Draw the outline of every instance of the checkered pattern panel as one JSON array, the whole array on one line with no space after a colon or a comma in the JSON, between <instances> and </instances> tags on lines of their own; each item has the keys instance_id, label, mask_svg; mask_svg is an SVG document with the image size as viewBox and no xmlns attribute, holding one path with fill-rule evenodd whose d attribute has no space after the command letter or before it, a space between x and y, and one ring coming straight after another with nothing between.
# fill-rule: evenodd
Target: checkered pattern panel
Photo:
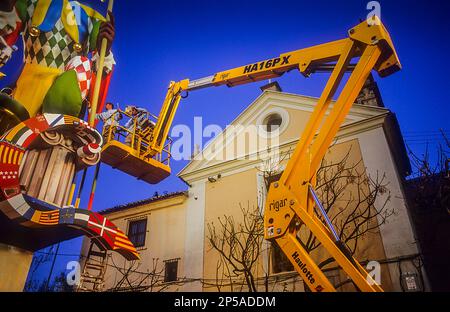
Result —
<instances>
[{"instance_id":1,"label":"checkered pattern panel","mask_svg":"<svg viewBox=\"0 0 450 312\"><path fill-rule=\"evenodd\" d=\"M79 86L82 96L82 100L86 99L87 95L88 95L92 77L91 62L87 57L83 56L77 56L69 61L69 62L65 68L65 71L74 70L76 71Z\"/></svg>"},{"instance_id":2,"label":"checkered pattern panel","mask_svg":"<svg viewBox=\"0 0 450 312\"><path fill-rule=\"evenodd\" d=\"M55 68L63 70L71 59L78 55L78 54L73 47L74 42L66 32L63 23L59 19L52 31L48 32L42 32L36 37L32 37L29 33L29 24L24 34L25 48L25 59L26 63L36 64L47 67Z\"/></svg>"},{"instance_id":3,"label":"checkered pattern panel","mask_svg":"<svg viewBox=\"0 0 450 312\"><path fill-rule=\"evenodd\" d=\"M92 34L94 25L92 20L90 17L88 20L88 34ZM86 50L87 51L91 51L92 49L92 47L90 45L90 40L87 40L86 45L87 45Z\"/></svg>"},{"instance_id":4,"label":"checkered pattern panel","mask_svg":"<svg viewBox=\"0 0 450 312\"><path fill-rule=\"evenodd\" d=\"M34 11L37 4L38 0L28 0L27 3L27 21L31 19L31 16L33 16Z\"/></svg>"}]
</instances>

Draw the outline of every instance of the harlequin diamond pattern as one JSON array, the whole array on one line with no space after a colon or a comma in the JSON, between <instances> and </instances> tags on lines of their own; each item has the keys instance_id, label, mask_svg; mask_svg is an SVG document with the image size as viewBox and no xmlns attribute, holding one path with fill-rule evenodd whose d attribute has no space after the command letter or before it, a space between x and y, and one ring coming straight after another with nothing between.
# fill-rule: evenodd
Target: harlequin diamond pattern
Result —
<instances>
[{"instance_id":1,"label":"harlequin diamond pattern","mask_svg":"<svg viewBox=\"0 0 450 312\"><path fill-rule=\"evenodd\" d=\"M27 14L27 20L29 20L33 14L38 1L39 0L30 0L32 1L28 1Z\"/></svg>"},{"instance_id":2,"label":"harlequin diamond pattern","mask_svg":"<svg viewBox=\"0 0 450 312\"><path fill-rule=\"evenodd\" d=\"M79 57L77 56L69 61L66 67L65 66L65 71L68 71L74 69L77 75L77 78L82 97L83 100L86 99L89 92L92 76L91 65L91 61L87 57L83 56Z\"/></svg>"},{"instance_id":3,"label":"harlequin diamond pattern","mask_svg":"<svg viewBox=\"0 0 450 312\"><path fill-rule=\"evenodd\" d=\"M25 56L26 63L31 63L53 68L64 70L64 68L72 58L79 54L73 50L73 40L67 34L61 21L59 20L51 32L41 32L38 37L34 37L30 36L28 29L25 34L26 49Z\"/></svg>"}]
</instances>

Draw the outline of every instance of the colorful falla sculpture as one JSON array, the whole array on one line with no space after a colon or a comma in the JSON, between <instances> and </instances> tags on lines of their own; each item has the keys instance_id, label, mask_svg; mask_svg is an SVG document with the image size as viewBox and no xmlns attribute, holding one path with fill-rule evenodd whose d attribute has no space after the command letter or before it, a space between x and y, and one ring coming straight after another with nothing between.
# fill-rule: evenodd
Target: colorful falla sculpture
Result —
<instances>
[{"instance_id":1,"label":"colorful falla sculpture","mask_svg":"<svg viewBox=\"0 0 450 312\"><path fill-rule=\"evenodd\" d=\"M77 172L97 164L100 160L102 137L95 127L82 120L87 111L91 114L102 109L114 64L114 56L110 50L114 37L114 22L111 14L106 18L88 6L69 0L2 0L0 6L0 67L4 65L15 51L14 44L22 35L24 43L24 66L19 78L8 94L0 93L0 242L33 251L83 234L88 236L105 249L117 251L129 260L140 259L136 249L123 232L104 217L92 211L72 206L73 194L72 183ZM90 108L97 66L102 76L98 109ZM100 54L100 46L106 49Z\"/></svg>"}]
</instances>

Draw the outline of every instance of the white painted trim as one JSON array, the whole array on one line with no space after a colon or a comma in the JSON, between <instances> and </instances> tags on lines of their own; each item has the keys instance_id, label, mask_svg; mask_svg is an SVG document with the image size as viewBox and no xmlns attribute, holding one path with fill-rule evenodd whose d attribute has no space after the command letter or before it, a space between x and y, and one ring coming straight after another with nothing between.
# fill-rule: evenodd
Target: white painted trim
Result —
<instances>
[{"instance_id":1,"label":"white painted trim","mask_svg":"<svg viewBox=\"0 0 450 312\"><path fill-rule=\"evenodd\" d=\"M257 117L256 122L256 126L262 126L258 128L258 135L266 139L273 138L277 136L281 136L285 132L288 127L290 123L290 116L287 110L280 107L273 107L269 109L262 111ZM281 118L282 122L279 128L271 132L267 132L264 123L265 119L274 114L278 114Z\"/></svg>"},{"instance_id":2,"label":"white painted trim","mask_svg":"<svg viewBox=\"0 0 450 312\"><path fill-rule=\"evenodd\" d=\"M257 171L256 175L258 204L261 215L264 215L265 203L266 202L267 190L265 184L263 173ZM268 240L263 240L261 249L262 255L262 266L264 273L271 274L271 268L269 267L270 261L269 262L271 244Z\"/></svg>"},{"instance_id":3,"label":"white painted trim","mask_svg":"<svg viewBox=\"0 0 450 312\"><path fill-rule=\"evenodd\" d=\"M184 255L183 264L183 272L186 277L197 279L203 279L204 263L204 256L205 206L205 202L206 198L205 193L205 181L200 181L193 184L190 188L186 206L185 231ZM202 285L200 281L192 283L188 283L182 287L184 291L194 291L198 292L202 291Z\"/></svg>"}]
</instances>

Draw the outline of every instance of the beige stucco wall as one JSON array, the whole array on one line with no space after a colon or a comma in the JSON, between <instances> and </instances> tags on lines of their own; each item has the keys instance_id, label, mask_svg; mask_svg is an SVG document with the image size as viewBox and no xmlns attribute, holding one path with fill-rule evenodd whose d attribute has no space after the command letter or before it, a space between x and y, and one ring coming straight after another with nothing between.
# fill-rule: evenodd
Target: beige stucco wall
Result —
<instances>
[{"instance_id":1,"label":"beige stucco wall","mask_svg":"<svg viewBox=\"0 0 450 312\"><path fill-rule=\"evenodd\" d=\"M246 149L248 153L259 152L256 158L249 157L244 159L224 158L195 159L178 175L190 185L187 197L166 200L107 215L121 228L128 229L128 221L148 215L148 239L145 248L141 250L142 260L138 270L142 271L151 270L153 259L159 258L160 262L167 259L180 258L178 273L179 278L186 277L192 281L178 285L174 285L166 289L172 291L216 291L215 282L219 257L218 252L211 250L208 240L208 225L217 224L219 218L225 215L234 217L237 224L242 220L241 206L248 207L263 206L265 191L260 169L270 155L261 152L261 145L257 150ZM349 165L358 163L357 170L371 177L375 177L377 173L386 175L385 183L389 185L391 199L386 206L386 210L395 210L396 214L390 218L388 224L382 226L379 233L373 232L366 235L358 243L356 258L361 261L380 260L418 253L407 211L401 184L402 178L398 173L383 127L388 111L384 109L355 105L339 132L334 145L326 156L327 162L339 160L350 150ZM275 92L265 92L236 119L232 124L247 125L256 125L269 111L280 110L288 117L288 124L282 129L278 142L281 150L285 152L294 150L300 134L308 121L317 99L295 95ZM285 274L272 274L269 252L269 244L264 241L263 246L265 250L255 269L255 276L262 278L268 271L271 275L270 291L304 291L300 277L294 272ZM222 149L228 144L239 142L245 142L244 133L231 134L226 131L205 148L203 156L226 155ZM381 266L381 277L382 287L388 291L400 291L399 274L395 263ZM113 286L122 275L114 270L108 270L107 275L107 288ZM320 249L312 255L318 261L323 260L327 255ZM337 210L356 189L351 187L349 191L341 201L336 204ZM114 254L111 259L118 266L123 266L125 261L119 256ZM335 283L344 280L347 276L338 272L333 272L329 275L336 276ZM375 204L377 208L381 208L388 194L382 194ZM228 143L221 137L234 136ZM222 287L222 291L231 290L231 287ZM215 178L217 182L209 182L209 177ZM232 289L239 292L242 288L237 286ZM345 287L345 291L353 287ZM367 186L364 191L369 191Z\"/></svg>"},{"instance_id":2,"label":"beige stucco wall","mask_svg":"<svg viewBox=\"0 0 450 312\"><path fill-rule=\"evenodd\" d=\"M352 147L349 163L362 160L358 166L358 170L374 178L377 173L386 175L385 183L389 185L392 196L385 209L390 211L395 210L396 214L390 217L388 224L383 225L381 233L369 233L359 241L356 256L357 260L364 261L390 259L399 255L414 255L417 251L414 244L411 225L407 214L401 185L402 177L398 175L396 165L390 154L390 149L383 128L389 112L385 109L355 105L341 128L336 139L336 144L331 148L326 160L338 159ZM204 209L205 221L203 269L206 279L215 278L218 253L211 251L207 241L207 224L219 216L225 214L238 218L238 202L253 202L261 191L261 176L253 169L260 166L266 156L260 150L266 141L260 139L258 149L250 152L259 152L257 158L229 159L220 158L224 153L221 149L245 140L246 132L229 134L227 130L206 148L203 156L207 155L210 159L195 160L180 173L181 177L190 183L205 184L205 202ZM265 92L231 124L246 125L257 125L268 112L279 111L287 115L288 126L282 127L278 142L282 151L293 150L314 108L317 99L283 93ZM398 270L393 270L394 264L381 264L381 277L382 287L388 291L400 291ZM263 259L258 266L258 275L268 270L268 259ZM381 208L388 194L383 194L376 203L376 208ZM213 184L208 181L209 176L216 177L220 174L223 177ZM275 287L276 290L300 290L301 287L288 287ZM319 262L324 256L324 251L318 251L314 256ZM341 274L336 278L343 281L346 277ZM211 156L219 155L219 159L211 159ZM250 147L255 147L254 142L250 142ZM210 290L214 287L207 287L203 290ZM231 140L226 136L235 136ZM354 187L349 193L355 193ZM235 207L229 208L231 202Z\"/></svg>"},{"instance_id":3,"label":"beige stucco wall","mask_svg":"<svg viewBox=\"0 0 450 312\"><path fill-rule=\"evenodd\" d=\"M242 222L242 213L241 208L248 209L246 208L254 209L257 205L257 199L256 192L257 188L256 181L256 175L257 171L256 168L219 179L217 182L213 183L208 182L206 185L205 199L205 215L204 260L204 265L203 276L211 285L204 285L204 291L218 291L217 287L213 286L216 282L216 269L218 266L219 254L211 249L207 238L209 235L208 226L215 227L220 232L219 218L226 216L233 216L237 224ZM228 287L224 287L223 290L232 290Z\"/></svg>"},{"instance_id":4,"label":"beige stucco wall","mask_svg":"<svg viewBox=\"0 0 450 312\"><path fill-rule=\"evenodd\" d=\"M192 282L187 283L180 289L183 291L201 291L203 286L201 282L203 275L204 236L205 230L204 226L205 212L205 195L206 181L198 181L191 184L186 201L185 218L186 224L184 236L184 269L185 276L191 278Z\"/></svg>"},{"instance_id":5,"label":"beige stucco wall","mask_svg":"<svg viewBox=\"0 0 450 312\"><path fill-rule=\"evenodd\" d=\"M349 168L355 166L355 171L362 180L369 179L366 170L366 162L363 158L360 147L359 139L354 139L333 145L328 151L325 157L326 164L341 162L348 155L345 168ZM343 211L336 219L335 224L339 224L347 218L350 214L356 208L361 212L367 209L367 205L363 205L359 208L356 207L358 201L358 191L362 194L360 198L364 199L366 194L370 193L369 185L352 183L342 179L338 183L346 183L346 190L341 199L336 201L329 213L331 219L343 209ZM378 261L386 258L382 237L378 229L365 233L366 234L357 239L357 247L354 256L360 261ZM391 277L389 271L385 268L381 270L381 287L387 291L393 290ZM317 263L329 257L328 253L322 248L318 248L320 249L313 253ZM371 227L377 227L379 219L374 218L366 224ZM341 282L345 280L346 276L345 272L340 272L337 282ZM382 210L389 211L389 205L386 210L382 208L385 202L379 201L379 205L375 208ZM350 291L355 289L349 285L343 287L342 290ZM351 240L348 245L352 249L356 240ZM372 214L376 213L376 209L371 209ZM350 227L347 232L348 233L354 228ZM347 208L348 201L350 204Z\"/></svg>"},{"instance_id":6,"label":"beige stucco wall","mask_svg":"<svg viewBox=\"0 0 450 312\"><path fill-rule=\"evenodd\" d=\"M395 210L395 215L392 216L387 224L381 228L381 233L387 258L391 259L418 254L419 250L408 211L407 206L406 199L402 184L402 177L399 176L397 168L393 158L392 152L387 142L384 130L381 126L377 128L360 134L360 143L363 156L365 160L367 173L373 176L382 173L386 173L386 179L389 183L389 189L391 193L390 207ZM399 263L392 263L387 266L391 275L393 283L393 290L401 292ZM403 272L416 272L416 268L411 261L405 261L400 264ZM385 195L376 200L379 205L383 200ZM427 284L426 277L424 283ZM421 273L426 276L424 271Z\"/></svg>"},{"instance_id":7,"label":"beige stucco wall","mask_svg":"<svg viewBox=\"0 0 450 312\"><path fill-rule=\"evenodd\" d=\"M26 281L33 256L33 253L28 251L22 250L12 246L8 246L0 243L0 292L22 292Z\"/></svg>"},{"instance_id":8,"label":"beige stucco wall","mask_svg":"<svg viewBox=\"0 0 450 312\"><path fill-rule=\"evenodd\" d=\"M147 280L140 285L147 286L153 283L150 282L151 275L147 274L153 272L164 278L164 261L175 259L179 259L178 266L178 277L185 278L184 267L184 237L186 230L186 224L185 220L186 214L186 195L179 195L173 198L163 199L155 202L119 212L108 214L107 217L126 233L128 233L129 222L135 220L147 218L147 233L144 247L137 248L142 260L134 262L127 261L120 255L116 253L109 253L107 270L105 276L105 290L115 287L124 275L115 268L126 269L131 268L136 273L130 273L129 278L133 286L137 285L147 276ZM179 285L165 285L166 290L175 291L182 287ZM85 239L82 254L86 256L89 246L89 240ZM121 287L129 287L128 283L124 282ZM156 286L154 290L158 290Z\"/></svg>"},{"instance_id":9,"label":"beige stucco wall","mask_svg":"<svg viewBox=\"0 0 450 312\"><path fill-rule=\"evenodd\" d=\"M217 269L220 257L219 252L212 250L208 238L210 234L207 228L213 226L220 229L217 219L225 216L233 216L236 225L242 223L243 217L240 207L257 207L258 203L257 199L260 188L257 177L260 171L255 168L235 173L221 172L222 177L216 183L206 182L205 222L204 270L204 277L209 283L203 287L205 291L217 291ZM330 149L325 158L328 163L339 162L349 153L346 165L350 167L357 164L356 168L364 178L365 166L357 138L342 143L336 144ZM362 238L358 240L358 247L355 255L357 259L370 261L375 260L386 259L383 242L379 233L369 233ZM272 278L268 289L277 290L303 291L303 286L299 277L295 276L287 280L282 278L283 282L279 282ZM254 275L259 279L259 288L263 289L263 278L266 272L273 273L271 266L267 267L267 263L272 263L267 258L269 254L268 251L264 251L259 262L255 267ZM393 289L389 270L382 268L382 286L388 291ZM335 208L344 207L351 193L356 194L356 186L349 186L346 193L342 199L336 203ZM330 256L324 249L320 248L313 252L312 257L319 263ZM239 284L232 288L228 286L222 287L221 291L238 291L244 289ZM345 274L333 273L340 275L334 279L336 283L345 279ZM349 214L343 213L338 220L345 218ZM355 204L348 206L347 211L351 211ZM344 290L352 290L352 287L348 287ZM335 211L329 213L334 216ZM368 189L362 190L367 193Z\"/></svg>"}]
</instances>

